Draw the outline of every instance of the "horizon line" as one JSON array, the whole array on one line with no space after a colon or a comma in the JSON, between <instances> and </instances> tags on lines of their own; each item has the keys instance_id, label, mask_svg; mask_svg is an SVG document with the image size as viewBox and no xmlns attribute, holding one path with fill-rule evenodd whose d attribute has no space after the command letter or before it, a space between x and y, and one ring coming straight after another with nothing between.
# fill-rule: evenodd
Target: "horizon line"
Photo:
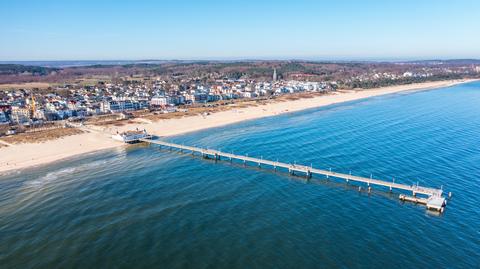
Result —
<instances>
[{"instance_id":1,"label":"horizon line","mask_svg":"<svg viewBox=\"0 0 480 269\"><path fill-rule=\"evenodd\" d=\"M59 59L37 60L0 60L0 63L29 62L203 62L201 61L215 62L236 61L240 62L255 61L301 61L324 62L404 62L427 61L437 61L470 60L480 61L480 58L470 57L431 57L393 58L377 58L373 57L359 58L354 57L350 58L338 58L336 59L332 58L328 59L316 58L263 58L251 58L247 57L243 58L210 58L178 58L162 59L160 58L156 59L152 58L138 59Z\"/></svg>"}]
</instances>

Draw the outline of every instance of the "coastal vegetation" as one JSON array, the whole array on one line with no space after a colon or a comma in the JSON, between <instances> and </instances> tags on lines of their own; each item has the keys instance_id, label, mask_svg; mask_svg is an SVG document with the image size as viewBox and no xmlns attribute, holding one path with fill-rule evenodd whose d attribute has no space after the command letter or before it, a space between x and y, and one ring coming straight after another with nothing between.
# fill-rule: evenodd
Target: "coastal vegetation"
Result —
<instances>
[{"instance_id":1,"label":"coastal vegetation","mask_svg":"<svg viewBox=\"0 0 480 269\"><path fill-rule=\"evenodd\" d=\"M221 78L230 79L254 79L260 81L271 81L273 69L275 68L279 79L307 81L336 81L345 88L369 88L392 85L403 84L478 76L475 66L480 66L480 61L476 60L422 61L408 62L323 62L286 60L281 61L162 61L149 63L137 62L114 64L110 63L94 62L87 66L57 67L48 67L14 64L0 64L0 84L13 83L41 82L48 83L72 83L79 80L85 81L126 80L134 78L141 81L157 78L177 82L187 79L206 82ZM403 76L407 73L412 75Z\"/></svg>"},{"instance_id":2,"label":"coastal vegetation","mask_svg":"<svg viewBox=\"0 0 480 269\"><path fill-rule=\"evenodd\" d=\"M44 76L55 72L60 70L56 68L51 68L39 66L35 66L16 64L0 64L0 75L23 75L40 76Z\"/></svg>"},{"instance_id":3,"label":"coastal vegetation","mask_svg":"<svg viewBox=\"0 0 480 269\"><path fill-rule=\"evenodd\" d=\"M421 83L429 81L436 81L449 80L462 79L464 75L458 74L440 74L427 77L408 77L400 78L396 80L386 79L387 78L375 80L361 80L357 79L352 81L347 82L341 85L344 88L354 88L369 89L374 88L391 86L417 83Z\"/></svg>"},{"instance_id":4,"label":"coastal vegetation","mask_svg":"<svg viewBox=\"0 0 480 269\"><path fill-rule=\"evenodd\" d=\"M84 133L84 131L80 129L76 128L62 128L57 127L55 128L42 129L34 130L30 130L29 132L25 132L21 133L11 136L2 137L1 140L7 143L12 144L37 143L41 143L46 141L53 140L68 136L80 134Z\"/></svg>"}]
</instances>

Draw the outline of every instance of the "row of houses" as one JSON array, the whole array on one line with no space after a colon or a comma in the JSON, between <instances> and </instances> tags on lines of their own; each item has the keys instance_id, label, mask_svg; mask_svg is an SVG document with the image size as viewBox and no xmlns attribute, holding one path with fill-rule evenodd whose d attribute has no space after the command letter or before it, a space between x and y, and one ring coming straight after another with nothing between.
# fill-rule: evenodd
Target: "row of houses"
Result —
<instances>
[{"instance_id":1,"label":"row of houses","mask_svg":"<svg viewBox=\"0 0 480 269\"><path fill-rule=\"evenodd\" d=\"M3 103L0 103L0 124L11 123L22 124L35 120L53 121L76 117L80 118L102 114L125 112L145 109L162 110L180 105L189 105L197 103L205 103L226 100L246 98L253 98L270 95L278 95L306 91L319 91L330 90L334 88L334 84L330 83L289 81L257 82L239 80L235 81L219 81L211 85L206 85L194 83L186 85L172 85L168 87L162 82L156 83L150 88L143 85L137 86L130 86L105 84L103 88L89 86L78 89L65 85L61 90L70 92L69 96L62 96L52 93L33 96L31 92L19 90L7 92L3 97Z\"/></svg>"}]
</instances>

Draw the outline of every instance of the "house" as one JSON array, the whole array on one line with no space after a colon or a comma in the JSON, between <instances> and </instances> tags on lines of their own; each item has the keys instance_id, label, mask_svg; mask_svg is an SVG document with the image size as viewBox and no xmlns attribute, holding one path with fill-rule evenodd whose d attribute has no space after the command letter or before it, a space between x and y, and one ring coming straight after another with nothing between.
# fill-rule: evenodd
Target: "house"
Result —
<instances>
[{"instance_id":1,"label":"house","mask_svg":"<svg viewBox=\"0 0 480 269\"><path fill-rule=\"evenodd\" d=\"M30 119L30 112L28 108L24 107L16 106L12 106L11 111L11 119L14 123L21 124L28 122Z\"/></svg>"},{"instance_id":2,"label":"house","mask_svg":"<svg viewBox=\"0 0 480 269\"><path fill-rule=\"evenodd\" d=\"M157 107L162 107L166 106L168 102L168 98L165 96L154 96L150 101L150 106Z\"/></svg>"},{"instance_id":3,"label":"house","mask_svg":"<svg viewBox=\"0 0 480 269\"><path fill-rule=\"evenodd\" d=\"M126 100L124 101L108 101L102 102L100 108L102 112L107 113L109 112L116 113L124 111L130 111L140 109L140 104L137 102L133 102L130 100Z\"/></svg>"},{"instance_id":4,"label":"house","mask_svg":"<svg viewBox=\"0 0 480 269\"><path fill-rule=\"evenodd\" d=\"M0 112L0 124L3 124L8 123L8 120L5 112L1 111Z\"/></svg>"}]
</instances>

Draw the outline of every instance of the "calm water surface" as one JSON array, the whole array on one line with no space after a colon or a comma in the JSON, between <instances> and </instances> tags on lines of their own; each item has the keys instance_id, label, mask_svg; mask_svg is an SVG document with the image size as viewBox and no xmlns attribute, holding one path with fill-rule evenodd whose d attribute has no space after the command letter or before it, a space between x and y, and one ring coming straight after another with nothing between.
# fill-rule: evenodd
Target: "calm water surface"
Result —
<instances>
[{"instance_id":1,"label":"calm water surface","mask_svg":"<svg viewBox=\"0 0 480 269\"><path fill-rule=\"evenodd\" d=\"M318 176L307 182L302 178L241 165L212 161L142 145L88 155L51 165L0 176L0 268L437 268L480 268L480 83L471 83L439 90L384 96L227 126L170 138L169 141L213 148L288 162L296 162L336 171L387 179L408 184L418 183L454 192L443 215L429 214L424 207L398 201L398 193L391 194L377 188L370 194L357 191L357 187Z\"/></svg>"}]
</instances>

